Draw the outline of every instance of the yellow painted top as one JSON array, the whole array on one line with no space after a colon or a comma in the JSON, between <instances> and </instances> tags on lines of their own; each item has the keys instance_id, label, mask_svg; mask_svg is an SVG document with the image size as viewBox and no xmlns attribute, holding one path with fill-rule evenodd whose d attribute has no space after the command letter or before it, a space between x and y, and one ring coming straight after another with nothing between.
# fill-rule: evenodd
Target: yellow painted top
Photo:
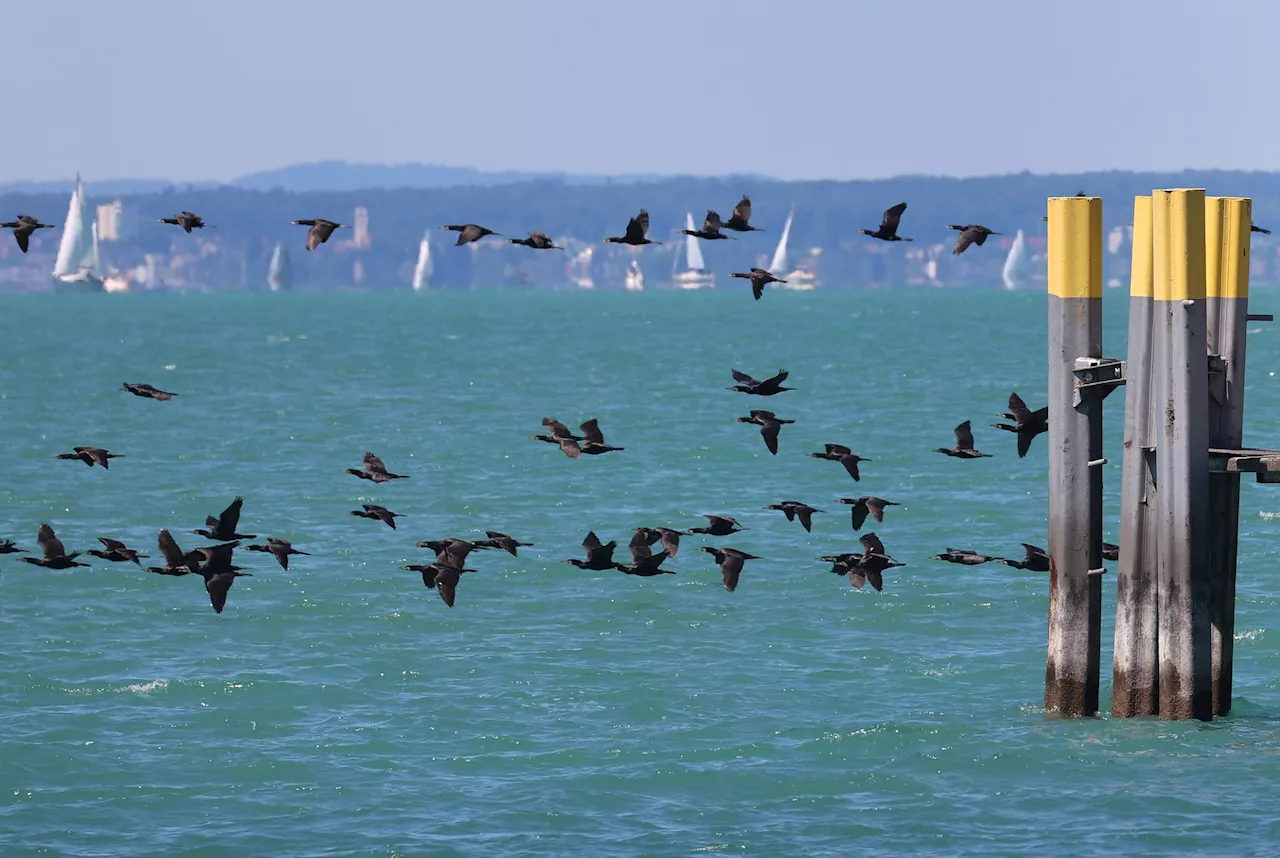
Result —
<instances>
[{"instance_id":1,"label":"yellow painted top","mask_svg":"<svg viewBox=\"0 0 1280 858\"><path fill-rule=\"evenodd\" d=\"M1152 215L1152 196L1136 196L1134 200L1131 277L1131 297L1151 298L1153 294Z\"/></svg>"},{"instance_id":2,"label":"yellow painted top","mask_svg":"<svg viewBox=\"0 0 1280 858\"><path fill-rule=\"evenodd\" d=\"M1050 197L1048 201L1048 294L1063 298L1101 298L1103 285L1102 268L1103 251L1102 230L1102 199L1098 197Z\"/></svg>"},{"instance_id":3,"label":"yellow painted top","mask_svg":"<svg viewBox=\"0 0 1280 858\"><path fill-rule=\"evenodd\" d=\"M1206 293L1208 298L1247 298L1249 289L1249 257L1251 249L1251 199L1238 197L1206 197Z\"/></svg>"},{"instance_id":4,"label":"yellow painted top","mask_svg":"<svg viewBox=\"0 0 1280 858\"><path fill-rule=\"evenodd\" d=\"M1158 301L1204 300L1206 296L1206 282L1205 195L1202 189L1154 190L1152 196L1153 250L1153 298Z\"/></svg>"}]
</instances>

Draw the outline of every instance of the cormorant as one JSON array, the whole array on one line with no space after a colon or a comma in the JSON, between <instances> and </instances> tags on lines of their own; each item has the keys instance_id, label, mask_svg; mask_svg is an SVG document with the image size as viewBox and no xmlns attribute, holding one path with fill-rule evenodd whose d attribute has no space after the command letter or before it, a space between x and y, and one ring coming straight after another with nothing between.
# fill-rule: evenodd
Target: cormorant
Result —
<instances>
[{"instance_id":1,"label":"cormorant","mask_svg":"<svg viewBox=\"0 0 1280 858\"><path fill-rule=\"evenodd\" d=\"M19 553L25 553L25 550L18 548L13 540L9 539L0 540L0 555L4 554Z\"/></svg>"},{"instance_id":2,"label":"cormorant","mask_svg":"<svg viewBox=\"0 0 1280 858\"><path fill-rule=\"evenodd\" d=\"M70 460L80 460L90 467L96 464L105 469L109 468L109 459L123 457L123 454L113 454L102 448L78 446L73 448L74 452L58 454L53 459Z\"/></svg>"},{"instance_id":3,"label":"cormorant","mask_svg":"<svg viewBox=\"0 0 1280 858\"><path fill-rule=\"evenodd\" d=\"M1032 413L1017 393L1012 392L1008 401L1009 412L999 414L1003 418L1014 421L1014 425L1006 424L990 424L995 428L1016 433L1018 437L1018 454L1020 458L1026 455L1034 437L1048 431L1047 419L1048 415L1048 405Z\"/></svg>"},{"instance_id":4,"label":"cormorant","mask_svg":"<svg viewBox=\"0 0 1280 858\"><path fill-rule=\"evenodd\" d=\"M851 520L853 532L859 531L869 513L877 523L883 523L884 508L890 505L899 505L896 503L872 496L863 496L856 498L837 498L838 503L851 505Z\"/></svg>"},{"instance_id":5,"label":"cormorant","mask_svg":"<svg viewBox=\"0 0 1280 858\"><path fill-rule=\"evenodd\" d=\"M748 196L744 195L734 208L731 218L722 224L722 228L738 231L763 231L758 228L749 225L749 221L752 214L752 205Z\"/></svg>"},{"instance_id":6,"label":"cormorant","mask_svg":"<svg viewBox=\"0 0 1280 858\"><path fill-rule=\"evenodd\" d=\"M381 506L373 504L362 504L363 510L350 510L349 514L370 519L384 521L391 529L396 529L395 518L400 515L389 510Z\"/></svg>"},{"instance_id":7,"label":"cormorant","mask_svg":"<svg viewBox=\"0 0 1280 858\"><path fill-rule=\"evenodd\" d=\"M504 533L492 531L486 531L486 539L485 543L488 547L501 549L506 551L513 556L518 556L518 547L522 547L533 546L533 543L516 541L516 539Z\"/></svg>"},{"instance_id":8,"label":"cormorant","mask_svg":"<svg viewBox=\"0 0 1280 858\"><path fill-rule=\"evenodd\" d=\"M124 382L121 390L129 392L134 395L144 398L151 398L160 401L166 401L179 394L172 392L161 390L147 383L132 383Z\"/></svg>"},{"instance_id":9,"label":"cormorant","mask_svg":"<svg viewBox=\"0 0 1280 858\"><path fill-rule=\"evenodd\" d=\"M1024 549L1025 557L1021 561L1004 558L988 558L1019 569L1037 572L1048 572L1050 568L1050 561L1047 552L1041 547L1025 543L1020 543Z\"/></svg>"},{"instance_id":10,"label":"cormorant","mask_svg":"<svg viewBox=\"0 0 1280 858\"><path fill-rule=\"evenodd\" d=\"M751 286L755 300L761 299L765 286L771 283L787 283L788 281L776 278L769 270L752 267L749 273L732 273L730 277L747 279L751 281Z\"/></svg>"},{"instance_id":11,"label":"cormorant","mask_svg":"<svg viewBox=\"0 0 1280 858\"><path fill-rule=\"evenodd\" d=\"M441 228L448 230L460 232L455 245L456 246L461 246L472 242L476 242L488 235L502 235L482 226L468 223L459 225L446 225Z\"/></svg>"},{"instance_id":12,"label":"cormorant","mask_svg":"<svg viewBox=\"0 0 1280 858\"><path fill-rule=\"evenodd\" d=\"M704 514L710 523L705 527L690 528L688 534L704 534L712 536L725 536L743 530L737 520L729 516Z\"/></svg>"},{"instance_id":13,"label":"cormorant","mask_svg":"<svg viewBox=\"0 0 1280 858\"><path fill-rule=\"evenodd\" d=\"M985 454L978 451L974 448L974 440L971 430L971 421L967 420L955 427L954 432L957 442L955 447L950 449L937 447L935 451L951 457L966 459L973 459L985 457L991 457L991 454Z\"/></svg>"},{"instance_id":14,"label":"cormorant","mask_svg":"<svg viewBox=\"0 0 1280 858\"><path fill-rule=\"evenodd\" d=\"M540 250L551 249L564 249L564 248L554 245L552 241L546 234L539 232L528 232L528 238L523 239L507 238L508 243L525 246Z\"/></svg>"},{"instance_id":15,"label":"cormorant","mask_svg":"<svg viewBox=\"0 0 1280 858\"><path fill-rule=\"evenodd\" d=\"M103 545L105 550L91 549L87 553L95 557L114 562L133 562L141 567L140 558L146 559L148 555L139 555L136 550L128 548L123 542L108 538L97 538Z\"/></svg>"},{"instance_id":16,"label":"cormorant","mask_svg":"<svg viewBox=\"0 0 1280 858\"><path fill-rule=\"evenodd\" d=\"M291 223L298 225L306 225L310 227L307 236L306 246L308 251L312 251L321 244L326 242L335 230L339 228L350 228L350 226L323 219L309 219L307 220L296 220Z\"/></svg>"},{"instance_id":17,"label":"cormorant","mask_svg":"<svg viewBox=\"0 0 1280 858\"><path fill-rule=\"evenodd\" d=\"M540 434L533 436L533 439L559 445L562 452L569 458L578 458L583 451L578 442L586 439L570 432L564 424L552 418L544 417L541 424L550 431L551 435Z\"/></svg>"},{"instance_id":18,"label":"cormorant","mask_svg":"<svg viewBox=\"0 0 1280 858\"><path fill-rule=\"evenodd\" d=\"M225 606L228 592L236 577L251 577L252 573L238 571L242 568L231 563L232 553L236 543L225 543L206 548L206 562L198 570L204 579L213 609L220 614Z\"/></svg>"},{"instance_id":19,"label":"cormorant","mask_svg":"<svg viewBox=\"0 0 1280 858\"><path fill-rule=\"evenodd\" d=\"M580 453L588 455L598 455L614 451L621 451L626 449L622 447L611 446L605 443L603 434L598 425L598 420L594 418L580 424L581 438Z\"/></svg>"},{"instance_id":20,"label":"cormorant","mask_svg":"<svg viewBox=\"0 0 1280 858\"><path fill-rule=\"evenodd\" d=\"M959 230L960 234L953 250L953 255L961 254L972 244L982 246L989 235L1001 235L984 226L980 225L968 224L970 225L948 225L949 229Z\"/></svg>"},{"instance_id":21,"label":"cormorant","mask_svg":"<svg viewBox=\"0 0 1280 858\"><path fill-rule=\"evenodd\" d=\"M651 577L663 574L675 574L674 570L660 569L661 564L668 558L668 554L664 551L652 553L644 541L633 539L630 548L633 559L631 563L614 563L613 568L626 574L644 577Z\"/></svg>"},{"instance_id":22,"label":"cormorant","mask_svg":"<svg viewBox=\"0 0 1280 858\"><path fill-rule=\"evenodd\" d=\"M1120 547L1115 544L1104 542L1102 544L1102 553L1103 559L1115 562L1119 560Z\"/></svg>"},{"instance_id":23,"label":"cormorant","mask_svg":"<svg viewBox=\"0 0 1280 858\"><path fill-rule=\"evenodd\" d=\"M402 475L390 473L381 459L371 452L366 451L363 458L364 470L360 470L352 468L345 469L345 472L353 475L359 478L377 483L383 483L396 479L408 478L407 475Z\"/></svg>"},{"instance_id":24,"label":"cormorant","mask_svg":"<svg viewBox=\"0 0 1280 858\"><path fill-rule=\"evenodd\" d=\"M424 548L436 552L436 562L459 567L463 566L467 557L474 549L491 547L488 542L474 542L451 537L441 540L428 540L416 543L416 547Z\"/></svg>"},{"instance_id":25,"label":"cormorant","mask_svg":"<svg viewBox=\"0 0 1280 858\"><path fill-rule=\"evenodd\" d=\"M750 411L750 416L735 418L735 422L754 424L761 426L761 434L767 448L772 455L776 455L778 447L778 436L782 425L794 423L796 420L779 418L772 411L755 409Z\"/></svg>"},{"instance_id":26,"label":"cormorant","mask_svg":"<svg viewBox=\"0 0 1280 858\"><path fill-rule=\"evenodd\" d=\"M630 219L624 236L604 238L606 243L621 243L636 246L651 244L662 244L662 242L648 239L647 234L650 224L649 214L643 208L636 217Z\"/></svg>"},{"instance_id":27,"label":"cormorant","mask_svg":"<svg viewBox=\"0 0 1280 858\"><path fill-rule=\"evenodd\" d=\"M784 391L795 390L781 385L789 376L788 371L780 369L776 375L762 381L759 381L744 373L732 368L732 377L740 383L726 389L742 392L750 395L771 396Z\"/></svg>"},{"instance_id":28,"label":"cormorant","mask_svg":"<svg viewBox=\"0 0 1280 858\"><path fill-rule=\"evenodd\" d=\"M933 555L931 559L939 560L968 566L979 565L993 560L997 561L1013 563L996 557L981 554L975 551L966 549L955 549L948 547L944 553Z\"/></svg>"},{"instance_id":29,"label":"cormorant","mask_svg":"<svg viewBox=\"0 0 1280 858\"><path fill-rule=\"evenodd\" d=\"M207 226L212 228L212 225L206 224L200 215L187 211L183 211L174 217L159 219L158 222L180 226L188 235L194 229L203 228Z\"/></svg>"},{"instance_id":30,"label":"cormorant","mask_svg":"<svg viewBox=\"0 0 1280 858\"><path fill-rule=\"evenodd\" d=\"M616 540L603 544L593 531L588 533L582 544L586 552L586 561L573 558L563 561L578 568L596 571L605 571L615 568L613 553L617 545Z\"/></svg>"},{"instance_id":31,"label":"cormorant","mask_svg":"<svg viewBox=\"0 0 1280 858\"><path fill-rule=\"evenodd\" d=\"M403 567L407 570L420 572L425 586L430 589L435 589L448 607L452 608L455 602L457 586L463 573L475 572L476 570L441 562L429 564L410 564Z\"/></svg>"},{"instance_id":32,"label":"cormorant","mask_svg":"<svg viewBox=\"0 0 1280 858\"><path fill-rule=\"evenodd\" d=\"M256 536L236 533L236 528L240 518L243 501L243 497L237 496L225 510L216 518L212 516L206 516L206 528L191 531L214 541L224 542L243 539L252 539Z\"/></svg>"},{"instance_id":33,"label":"cormorant","mask_svg":"<svg viewBox=\"0 0 1280 858\"><path fill-rule=\"evenodd\" d=\"M636 532L644 532L647 543L650 546L661 540L662 550L666 552L669 558L677 558L681 535L687 535L689 531L681 531L663 527L641 527Z\"/></svg>"},{"instance_id":34,"label":"cormorant","mask_svg":"<svg viewBox=\"0 0 1280 858\"><path fill-rule=\"evenodd\" d=\"M855 481L860 481L858 462L873 461L855 454L846 446L838 444L824 444L825 452L814 452L809 454L811 457L839 462Z\"/></svg>"},{"instance_id":35,"label":"cormorant","mask_svg":"<svg viewBox=\"0 0 1280 858\"><path fill-rule=\"evenodd\" d=\"M283 569L289 570L289 555L301 555L310 556L308 552L295 549L290 541L284 539L269 537L266 544L245 546L247 550L269 553L273 555Z\"/></svg>"},{"instance_id":36,"label":"cormorant","mask_svg":"<svg viewBox=\"0 0 1280 858\"><path fill-rule=\"evenodd\" d=\"M897 232L901 217L907 207L907 202L902 202L884 211L880 226L874 231L865 229L859 230L862 234L885 241L910 241L914 239L897 236Z\"/></svg>"},{"instance_id":37,"label":"cormorant","mask_svg":"<svg viewBox=\"0 0 1280 858\"><path fill-rule=\"evenodd\" d=\"M169 531L163 528L158 531L158 547L166 565L161 567L151 566L147 567L147 571L153 573L174 576L181 576L198 572L202 561L202 556L198 551L186 552L182 551Z\"/></svg>"},{"instance_id":38,"label":"cormorant","mask_svg":"<svg viewBox=\"0 0 1280 858\"><path fill-rule=\"evenodd\" d=\"M720 231L723 226L719 214L712 210L708 210L701 230L682 229L680 233L706 240L732 239L733 237L723 235Z\"/></svg>"},{"instance_id":39,"label":"cormorant","mask_svg":"<svg viewBox=\"0 0 1280 858\"><path fill-rule=\"evenodd\" d=\"M789 522L798 518L802 526L807 532L811 532L811 517L813 513L824 511L812 507L800 502L792 501L783 501L782 503L768 505L763 509L782 511Z\"/></svg>"},{"instance_id":40,"label":"cormorant","mask_svg":"<svg viewBox=\"0 0 1280 858\"><path fill-rule=\"evenodd\" d=\"M88 563L81 563L75 560L79 552L67 554L64 546L50 525L43 523L38 531L38 541L41 547L43 556L39 558L31 557L18 558L27 563L51 569L63 570L75 567L89 567Z\"/></svg>"},{"instance_id":41,"label":"cormorant","mask_svg":"<svg viewBox=\"0 0 1280 858\"><path fill-rule=\"evenodd\" d=\"M703 545L700 550L713 556L721 571L723 584L727 591L734 592L738 584L745 560L761 559L742 551L731 548L720 549Z\"/></svg>"},{"instance_id":42,"label":"cormorant","mask_svg":"<svg viewBox=\"0 0 1280 858\"><path fill-rule=\"evenodd\" d=\"M36 218L24 215L19 215L16 221L5 223L0 223L0 228L12 229L20 250L25 254L28 250L30 237L37 229L48 228L56 228L55 225L43 224Z\"/></svg>"}]
</instances>

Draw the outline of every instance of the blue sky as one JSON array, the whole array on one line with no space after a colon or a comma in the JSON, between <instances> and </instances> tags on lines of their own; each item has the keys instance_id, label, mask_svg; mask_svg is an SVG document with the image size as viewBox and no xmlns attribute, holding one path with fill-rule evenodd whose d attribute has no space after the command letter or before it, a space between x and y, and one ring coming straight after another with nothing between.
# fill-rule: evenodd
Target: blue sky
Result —
<instances>
[{"instance_id":1,"label":"blue sky","mask_svg":"<svg viewBox=\"0 0 1280 858\"><path fill-rule=\"evenodd\" d=\"M864 2L860 0L578 0L443 2L432 0L219 0L211 2L65 0L12 5L4 10L0 53L10 81L0 136L0 181L87 178L225 179L291 163L330 159L380 163L432 162L496 169L719 174L754 171L786 178L869 178L911 173L961 175L1113 169L1280 169L1280 112L1274 108L1280 76L1268 60L1280 46L1280 4L1270 0L1077 0L1049 3L1020 0Z\"/></svg>"}]
</instances>

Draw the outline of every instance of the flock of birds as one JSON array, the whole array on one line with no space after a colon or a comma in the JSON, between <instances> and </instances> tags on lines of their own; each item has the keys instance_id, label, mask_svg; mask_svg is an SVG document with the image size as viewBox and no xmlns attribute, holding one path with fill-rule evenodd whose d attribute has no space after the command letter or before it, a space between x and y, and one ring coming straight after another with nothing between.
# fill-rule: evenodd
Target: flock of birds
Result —
<instances>
[{"instance_id":1,"label":"flock of birds","mask_svg":"<svg viewBox=\"0 0 1280 858\"><path fill-rule=\"evenodd\" d=\"M176 577L195 575L202 577L214 611L221 613L235 578L252 574L233 562L235 548L257 536L237 532L244 500L237 496L219 516L207 516L205 527L191 531L215 543L184 551L167 528L158 531L157 546L164 565L143 566L144 555L113 538L99 537L103 549L69 553L49 523L42 524L37 534L42 556L23 556L23 562L57 571L90 565L78 559L85 554L110 562L133 563L151 573ZM662 563L677 556L682 536L727 537L744 529L734 517L713 513L705 526L684 529L644 526L637 528L628 544L630 563L614 560L617 541L604 542L592 531L581 543L586 556L563 561L582 570L615 571L644 578L675 573ZM435 554L432 562L405 565L404 569L420 573L425 587L436 590L447 606L453 607L462 574L476 571L465 564L473 551L496 548L517 557L519 548L533 545L497 531L485 531L485 539L443 538L415 543ZM878 592L884 587L883 572L903 565L891 556L875 532L860 535L861 551L818 557L858 589L869 583ZM568 459L622 452L625 448L608 444L597 419L586 420L575 434L564 423L549 417L542 420L543 431L532 439L555 445ZM1048 430L1048 408L1031 410L1016 392L1010 394L1003 422L990 425L1016 435L1018 457L1025 457L1034 438ZM1011 559L950 547L932 559L970 566L993 561L1036 572L1048 571L1049 559L1043 548L1023 542L1024 558ZM701 230L682 230L702 240L728 239L721 230L750 231L751 201L744 195L727 222L710 210ZM733 547L702 546L719 568L724 587L732 593L737 587L746 562L760 558ZM772 397L791 390L785 369L762 381L733 368L730 390L749 396ZM778 455L781 428L795 422L766 409L753 409L735 421L758 427L768 453ZM899 504L878 496L840 497L835 502L851 507L851 530L859 533L868 517L883 524L886 508ZM838 463L855 483L861 479L859 465L870 461L843 444L829 443L810 457ZM935 452L964 461L991 457L977 449L969 419L954 427L955 446L937 448ZM391 472L379 456L366 451L362 468L345 469L352 476L380 485L409 477ZM53 457L108 469L118 454L99 447L81 446ZM273 537L245 549L272 555L285 571L293 555L309 555L284 539ZM764 508L779 511L810 533L813 515L824 511L799 501L785 500ZM879 227L863 234L885 241L910 241L896 234L907 203L888 208ZM648 238L649 215L643 210L629 222L625 235L605 241L633 245L659 243ZM322 219L293 221L310 227L306 244L311 251L345 225ZM960 233L953 253L958 253L996 233L984 226L950 225ZM381 522L394 530L399 514L379 504L367 503L350 515ZM17 221L0 225L12 229L23 252L33 231L51 226L21 214ZM125 383L121 389L135 396L165 402L179 395L144 383ZM458 246L498 233L477 224L445 225L458 233ZM757 300L768 282L782 282L764 269L732 275L750 280ZM183 212L161 222L179 226L187 232L208 226L198 214ZM528 238L507 240L536 249L556 249L544 233L531 232ZM0 540L0 554L27 554L11 539ZM1117 559L1118 546L1106 543L1104 557Z\"/></svg>"}]
</instances>

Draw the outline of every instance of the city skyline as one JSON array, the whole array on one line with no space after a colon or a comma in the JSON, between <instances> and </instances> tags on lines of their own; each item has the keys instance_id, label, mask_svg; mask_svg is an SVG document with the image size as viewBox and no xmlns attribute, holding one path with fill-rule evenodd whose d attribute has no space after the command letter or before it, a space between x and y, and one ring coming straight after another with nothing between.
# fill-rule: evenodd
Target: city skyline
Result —
<instances>
[{"instance_id":1,"label":"city skyline","mask_svg":"<svg viewBox=\"0 0 1280 858\"><path fill-rule=\"evenodd\" d=\"M761 174L784 179L856 179L908 175L990 175L1014 172L1061 173L1093 170L1280 169L1280 157L1263 144L1278 129L1270 114L1250 108L1265 92L1259 75L1264 36L1280 19L1280 11L1257 1L1212 10L1186 0L1113 4L1086 0L1066 9L995 0L977 9L933 0L907 7L819 0L784 7L758 0L723 7L656 0L641 7L562 2L536 7L498 0L481 8L390 0L360 10L336 0L314 0L306 9L232 1L211 9L145 1L124 6L26 7L0 35L0 47L12 67L30 70L25 92L7 111L8 134L0 138L0 182L63 180L78 172L95 178L221 181L292 164L329 160L376 164L430 163L502 170L588 174Z\"/></svg>"}]
</instances>

